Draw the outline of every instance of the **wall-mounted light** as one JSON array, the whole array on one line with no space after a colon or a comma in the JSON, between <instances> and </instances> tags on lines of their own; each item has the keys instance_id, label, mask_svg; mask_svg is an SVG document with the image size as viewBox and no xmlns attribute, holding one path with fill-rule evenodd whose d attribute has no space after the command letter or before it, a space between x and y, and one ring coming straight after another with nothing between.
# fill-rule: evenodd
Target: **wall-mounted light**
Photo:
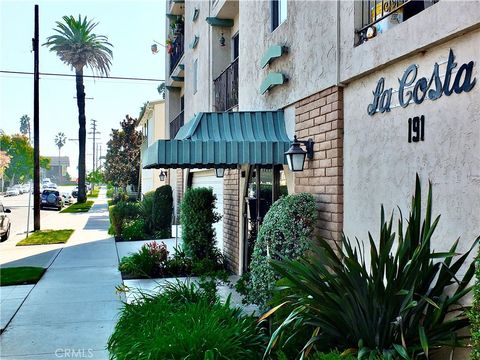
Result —
<instances>
[{"instance_id":1,"label":"wall-mounted light","mask_svg":"<svg viewBox=\"0 0 480 360\"><path fill-rule=\"evenodd\" d=\"M219 39L219 43L220 47L225 47L226 45L226 41L223 33L222 31L221 36Z\"/></svg>"},{"instance_id":2,"label":"wall-mounted light","mask_svg":"<svg viewBox=\"0 0 480 360\"><path fill-rule=\"evenodd\" d=\"M223 168L215 168L215 173L217 178L222 178L224 177L224 173L225 169Z\"/></svg>"},{"instance_id":3,"label":"wall-mounted light","mask_svg":"<svg viewBox=\"0 0 480 360\"><path fill-rule=\"evenodd\" d=\"M161 182L165 181L165 179L167 175L167 173L162 170L161 171L159 175L159 178Z\"/></svg>"},{"instance_id":4,"label":"wall-mounted light","mask_svg":"<svg viewBox=\"0 0 480 360\"><path fill-rule=\"evenodd\" d=\"M295 172L303 171L304 167L305 157L309 159L313 159L313 153L314 141L311 139L304 141L297 139L296 134L292 144L289 150L285 154L287 158L287 163L290 171ZM305 147L306 151L301 148L302 143Z\"/></svg>"}]
</instances>

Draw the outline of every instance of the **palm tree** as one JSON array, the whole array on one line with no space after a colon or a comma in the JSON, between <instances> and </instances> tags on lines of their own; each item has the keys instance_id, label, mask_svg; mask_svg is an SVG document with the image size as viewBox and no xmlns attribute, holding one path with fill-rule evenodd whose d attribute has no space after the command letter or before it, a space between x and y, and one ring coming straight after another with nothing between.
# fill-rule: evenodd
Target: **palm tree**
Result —
<instances>
[{"instance_id":1,"label":"palm tree","mask_svg":"<svg viewBox=\"0 0 480 360\"><path fill-rule=\"evenodd\" d=\"M30 118L29 116L25 114L20 119L20 131L23 135L27 135L28 134L29 141L31 141L31 133Z\"/></svg>"},{"instance_id":2,"label":"palm tree","mask_svg":"<svg viewBox=\"0 0 480 360\"><path fill-rule=\"evenodd\" d=\"M86 132L85 97L83 78L83 70L85 66L90 67L93 72L101 76L108 76L110 69L113 53L111 49L114 46L108 42L108 37L101 35L96 35L92 31L98 24L83 18L79 15L77 20L72 16L63 16L63 22L56 22L57 27L53 29L57 34L48 37L45 46L49 47L50 51L55 52L62 62L71 66L75 71L79 128L79 150L78 173L78 202L86 202L86 197L85 188L86 166L85 162Z\"/></svg>"},{"instance_id":3,"label":"palm tree","mask_svg":"<svg viewBox=\"0 0 480 360\"><path fill-rule=\"evenodd\" d=\"M61 148L65 145L66 141L66 137L64 133L63 132L59 132L55 137L54 142L55 140L55 144L58 148L59 154L58 158L59 172L59 181L60 181L62 177L61 166L60 158L61 152Z\"/></svg>"}]
</instances>

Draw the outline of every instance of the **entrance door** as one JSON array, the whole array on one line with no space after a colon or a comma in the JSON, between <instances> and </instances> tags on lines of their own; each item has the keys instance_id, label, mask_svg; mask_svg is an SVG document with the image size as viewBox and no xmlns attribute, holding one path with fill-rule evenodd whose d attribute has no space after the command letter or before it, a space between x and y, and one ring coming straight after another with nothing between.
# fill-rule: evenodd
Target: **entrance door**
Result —
<instances>
[{"instance_id":1,"label":"entrance door","mask_svg":"<svg viewBox=\"0 0 480 360\"><path fill-rule=\"evenodd\" d=\"M287 185L285 176L282 165L269 168L262 168L259 166L251 166L249 170L248 182L244 199L245 203L244 220L244 271L248 271L259 227L272 204L280 197L288 194Z\"/></svg>"}]
</instances>

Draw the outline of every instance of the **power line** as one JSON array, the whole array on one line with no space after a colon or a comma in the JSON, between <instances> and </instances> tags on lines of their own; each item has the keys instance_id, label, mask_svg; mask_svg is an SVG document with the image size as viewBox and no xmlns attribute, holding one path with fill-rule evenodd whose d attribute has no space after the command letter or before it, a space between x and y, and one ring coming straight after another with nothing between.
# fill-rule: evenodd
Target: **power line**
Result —
<instances>
[{"instance_id":1,"label":"power line","mask_svg":"<svg viewBox=\"0 0 480 360\"><path fill-rule=\"evenodd\" d=\"M107 79L114 80L124 80L143 81L147 81L162 82L165 80L159 79L145 78L129 77L125 77L113 76L105 77L89 75L83 75L84 78L91 78L103 80ZM76 75L72 74L50 73L39 73L40 76L48 76L71 77L76 77ZM18 71L14 71L0 70L0 73L9 74L32 75L33 75L33 72Z\"/></svg>"}]
</instances>

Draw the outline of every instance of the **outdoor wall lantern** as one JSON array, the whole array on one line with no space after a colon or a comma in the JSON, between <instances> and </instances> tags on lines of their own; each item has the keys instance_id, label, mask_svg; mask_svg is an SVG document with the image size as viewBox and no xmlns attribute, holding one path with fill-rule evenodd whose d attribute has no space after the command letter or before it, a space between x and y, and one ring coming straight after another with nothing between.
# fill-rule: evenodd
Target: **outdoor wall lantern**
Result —
<instances>
[{"instance_id":1,"label":"outdoor wall lantern","mask_svg":"<svg viewBox=\"0 0 480 360\"><path fill-rule=\"evenodd\" d=\"M162 170L161 171L159 175L159 178L162 183L165 179L167 175L167 173Z\"/></svg>"},{"instance_id":2,"label":"outdoor wall lantern","mask_svg":"<svg viewBox=\"0 0 480 360\"><path fill-rule=\"evenodd\" d=\"M217 178L222 178L224 177L224 173L225 169L223 168L215 168L215 173Z\"/></svg>"},{"instance_id":3,"label":"outdoor wall lantern","mask_svg":"<svg viewBox=\"0 0 480 360\"><path fill-rule=\"evenodd\" d=\"M287 158L287 163L290 171L295 172L299 172L304 170L305 156L309 159L313 159L313 151L314 141L311 139L305 140L307 141L298 140L296 134L292 144L289 150L285 154ZM301 148L302 143L305 147L306 151Z\"/></svg>"},{"instance_id":4,"label":"outdoor wall lantern","mask_svg":"<svg viewBox=\"0 0 480 360\"><path fill-rule=\"evenodd\" d=\"M226 40L223 33L222 31L221 36L219 39L219 43L220 47L225 47L226 45Z\"/></svg>"}]
</instances>

